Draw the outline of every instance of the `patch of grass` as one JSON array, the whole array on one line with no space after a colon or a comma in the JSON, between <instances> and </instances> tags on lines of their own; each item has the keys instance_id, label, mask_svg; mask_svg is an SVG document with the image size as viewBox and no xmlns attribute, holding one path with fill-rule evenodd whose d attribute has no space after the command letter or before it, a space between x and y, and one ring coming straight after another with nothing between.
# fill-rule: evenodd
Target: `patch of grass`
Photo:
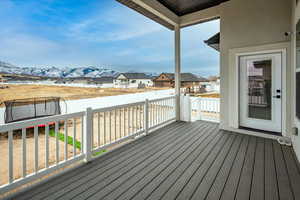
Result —
<instances>
[{"instance_id":1,"label":"patch of grass","mask_svg":"<svg viewBox=\"0 0 300 200\"><path fill-rule=\"evenodd\" d=\"M64 142L65 140L65 135L61 133L58 133L58 138L59 140ZM81 142L76 140L75 141L75 146L76 148L81 150ZM73 145L73 138L70 136L68 136L67 139L67 143L71 145ZM56 137L55 132L54 130L50 130L49 132L49 136L54 137Z\"/></svg>"},{"instance_id":2,"label":"patch of grass","mask_svg":"<svg viewBox=\"0 0 300 200\"><path fill-rule=\"evenodd\" d=\"M106 151L108 150L104 149L98 152L93 153L93 156L98 156L102 154L103 153L108 152Z\"/></svg>"}]
</instances>

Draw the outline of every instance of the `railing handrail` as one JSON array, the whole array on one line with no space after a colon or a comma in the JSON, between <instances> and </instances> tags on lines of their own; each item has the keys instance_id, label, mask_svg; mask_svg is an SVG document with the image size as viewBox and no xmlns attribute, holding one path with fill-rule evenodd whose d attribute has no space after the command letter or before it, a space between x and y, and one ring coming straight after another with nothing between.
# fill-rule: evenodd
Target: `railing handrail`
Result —
<instances>
[{"instance_id":1,"label":"railing handrail","mask_svg":"<svg viewBox=\"0 0 300 200\"><path fill-rule=\"evenodd\" d=\"M80 117L84 116L86 112L85 111L81 111L81 112L70 113L68 114L54 115L52 116L35 119L27 120L25 121L15 122L7 124L0 125L0 133L2 132L6 132L12 130L16 130L29 127L36 126L41 124L45 124L49 122L52 122L66 120L72 118Z\"/></svg>"},{"instance_id":2,"label":"railing handrail","mask_svg":"<svg viewBox=\"0 0 300 200\"><path fill-rule=\"evenodd\" d=\"M92 110L93 113L100 112L105 112L117 109L129 107L133 106L142 105L146 102L144 101L141 101L132 103L118 105L107 107L106 107L95 109Z\"/></svg>"},{"instance_id":3,"label":"railing handrail","mask_svg":"<svg viewBox=\"0 0 300 200\"><path fill-rule=\"evenodd\" d=\"M149 100L150 104L152 102L163 101L161 100L166 100L170 99L175 98L174 94L173 96L166 97L155 99Z\"/></svg>"}]
</instances>

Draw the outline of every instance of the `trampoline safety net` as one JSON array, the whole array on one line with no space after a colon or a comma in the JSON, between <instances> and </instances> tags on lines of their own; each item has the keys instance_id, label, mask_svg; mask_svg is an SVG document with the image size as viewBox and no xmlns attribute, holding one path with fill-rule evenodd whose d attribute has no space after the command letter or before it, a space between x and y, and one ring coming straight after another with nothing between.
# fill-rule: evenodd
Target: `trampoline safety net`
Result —
<instances>
[{"instance_id":1,"label":"trampoline safety net","mask_svg":"<svg viewBox=\"0 0 300 200\"><path fill-rule=\"evenodd\" d=\"M5 109L5 123L9 123L14 122L31 119L50 116L55 115L61 114L60 102L60 98L58 97L43 97L41 98L34 98L22 99L6 101L4 103L6 108Z\"/></svg>"}]
</instances>

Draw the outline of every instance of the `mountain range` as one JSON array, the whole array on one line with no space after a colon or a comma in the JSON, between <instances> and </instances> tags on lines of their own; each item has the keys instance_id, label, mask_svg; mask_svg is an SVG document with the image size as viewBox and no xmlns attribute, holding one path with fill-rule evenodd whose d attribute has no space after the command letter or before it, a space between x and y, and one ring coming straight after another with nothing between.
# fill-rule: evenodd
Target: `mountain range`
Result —
<instances>
[{"instance_id":1,"label":"mountain range","mask_svg":"<svg viewBox=\"0 0 300 200\"><path fill-rule=\"evenodd\" d=\"M120 72L110 69L107 68L90 66L86 67L71 68L67 67L66 68L48 67L20 67L13 65L9 63L3 62L0 61L0 73L17 74L46 77L68 78L81 77L96 77L113 76L113 77L117 76Z\"/></svg>"}]
</instances>

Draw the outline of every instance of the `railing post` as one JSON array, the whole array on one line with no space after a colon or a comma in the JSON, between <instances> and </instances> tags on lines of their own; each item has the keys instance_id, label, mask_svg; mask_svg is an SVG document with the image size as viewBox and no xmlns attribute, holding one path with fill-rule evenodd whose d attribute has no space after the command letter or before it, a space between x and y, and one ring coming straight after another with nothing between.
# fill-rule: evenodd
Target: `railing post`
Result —
<instances>
[{"instance_id":1,"label":"railing post","mask_svg":"<svg viewBox=\"0 0 300 200\"><path fill-rule=\"evenodd\" d=\"M144 120L145 134L147 135L149 131L149 100L147 99L145 100L144 111Z\"/></svg>"},{"instance_id":2,"label":"railing post","mask_svg":"<svg viewBox=\"0 0 300 200\"><path fill-rule=\"evenodd\" d=\"M198 120L202 120L201 106L201 104L202 98L199 98L198 101L198 109L197 110Z\"/></svg>"},{"instance_id":3,"label":"railing post","mask_svg":"<svg viewBox=\"0 0 300 200\"><path fill-rule=\"evenodd\" d=\"M93 115L92 110L90 107L86 109L86 113L84 123L85 127L83 144L83 150L85 157L85 162L87 162L91 161L91 157L92 153L91 154L92 148L92 125Z\"/></svg>"}]
</instances>

